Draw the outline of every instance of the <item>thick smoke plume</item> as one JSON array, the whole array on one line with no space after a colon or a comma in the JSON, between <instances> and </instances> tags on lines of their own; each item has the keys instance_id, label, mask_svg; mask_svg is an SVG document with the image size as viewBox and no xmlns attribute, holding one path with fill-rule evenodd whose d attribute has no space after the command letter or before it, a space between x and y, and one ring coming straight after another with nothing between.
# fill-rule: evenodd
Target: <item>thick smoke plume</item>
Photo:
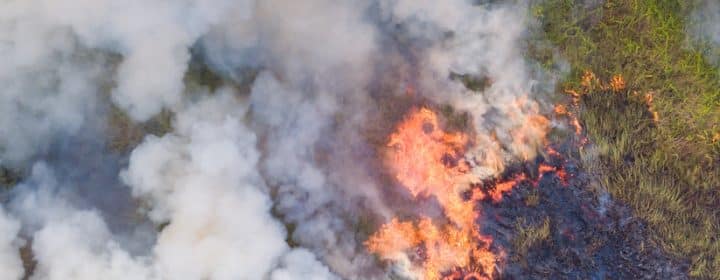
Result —
<instances>
[{"instance_id":1,"label":"thick smoke plume","mask_svg":"<svg viewBox=\"0 0 720 280\"><path fill-rule=\"evenodd\" d=\"M9 279L238 279L386 279L403 272L379 263L362 245L371 230L403 208L388 191L390 181L377 154L394 122L413 106L448 106L467 118L464 129L473 132L474 150L467 156L478 179L500 174L509 161L531 158L543 143L545 122L536 118L542 109L533 96L544 86L536 82L521 49L528 23L526 4L454 0L448 1L375 0L371 1L289 0L136 1L30 0L0 2L0 53L6 60L0 67L0 165L23 173L23 179L8 192L0 216L0 268ZM163 135L148 135L130 152L107 150L107 131L114 129L108 120L111 106L117 107L139 124L164 111L173 114L172 131ZM222 80L222 87L188 88L190 63L201 63ZM468 86L467 80L482 81L480 88ZM31 253L20 260L20 248Z\"/></svg>"}]
</instances>

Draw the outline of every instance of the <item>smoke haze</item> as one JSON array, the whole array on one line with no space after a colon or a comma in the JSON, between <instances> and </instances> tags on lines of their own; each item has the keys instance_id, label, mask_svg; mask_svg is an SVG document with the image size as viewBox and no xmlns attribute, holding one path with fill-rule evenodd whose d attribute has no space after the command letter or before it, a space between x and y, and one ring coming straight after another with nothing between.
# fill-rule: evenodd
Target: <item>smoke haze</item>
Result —
<instances>
[{"instance_id":1,"label":"smoke haze","mask_svg":"<svg viewBox=\"0 0 720 280\"><path fill-rule=\"evenodd\" d=\"M0 213L0 269L8 279L163 279L387 279L399 273L398 268L382 264L362 246L370 231L402 209L402 197L395 197L376 153L389 129L411 106L451 106L459 114L467 114L476 149L470 152L473 172L481 179L499 174L510 161L532 157L542 145L544 130L527 129L543 109L534 96L546 86L538 83L521 48L529 25L527 4L507 3L478 4L468 0L435 1L385 0L361 1L302 0L122 1L44 0L0 1L0 55L6 59L0 66L0 165L23 173L22 180L6 193ZM108 120L113 105L136 123L146 122L164 111L172 113L172 131L163 135L148 134L129 153L108 149L107 132L114 129ZM222 80L221 87L188 88L192 61L199 61ZM470 89L458 76L487 81L483 87ZM20 248L30 250L32 258L20 260Z\"/></svg>"},{"instance_id":2,"label":"smoke haze","mask_svg":"<svg viewBox=\"0 0 720 280\"><path fill-rule=\"evenodd\" d=\"M720 57L720 4L715 1L698 1L695 5L694 9L690 12L689 18L687 19L689 23L687 31L690 39L695 43L704 43L710 45L710 49L706 51L706 55L711 61L713 63L718 64Z\"/></svg>"}]
</instances>

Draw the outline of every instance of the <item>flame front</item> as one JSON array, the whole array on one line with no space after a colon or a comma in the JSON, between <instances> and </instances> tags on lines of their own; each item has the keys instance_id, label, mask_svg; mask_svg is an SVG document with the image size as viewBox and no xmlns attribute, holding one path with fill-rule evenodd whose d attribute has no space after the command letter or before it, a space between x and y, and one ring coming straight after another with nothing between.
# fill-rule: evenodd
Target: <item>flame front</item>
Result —
<instances>
[{"instance_id":1,"label":"flame front","mask_svg":"<svg viewBox=\"0 0 720 280\"><path fill-rule=\"evenodd\" d=\"M395 175L397 180L410 191L413 196L435 196L444 208L449 219L457 224L462 224L473 213L472 205L464 205L459 192L466 190L471 182L472 177L468 174L469 168L463 157L465 147L468 143L467 135L459 133L447 133L440 129L437 115L426 107L412 112L397 128L397 132L390 136L389 147L386 157L389 166Z\"/></svg>"},{"instance_id":2,"label":"flame front","mask_svg":"<svg viewBox=\"0 0 720 280\"><path fill-rule=\"evenodd\" d=\"M474 177L470 175L468 165L463 156L469 141L467 134L445 132L440 128L437 114L426 107L412 111L399 125L390 138L385 156L388 166L398 181L415 197L435 197L444 211L446 218L440 221L423 216L415 220L401 221L396 218L381 227L365 244L370 252L377 254L382 259L393 261L407 260L409 255L418 255L419 261L414 261L411 269L423 279L441 279L444 275L448 278L455 277L449 272L459 269L466 271L477 279L490 279L494 272L498 258L490 249L492 238L482 234L476 224L480 214L475 206L479 200L489 197L494 201L500 201L503 192L509 191L518 180L497 183L489 192L470 188Z\"/></svg>"}]
</instances>

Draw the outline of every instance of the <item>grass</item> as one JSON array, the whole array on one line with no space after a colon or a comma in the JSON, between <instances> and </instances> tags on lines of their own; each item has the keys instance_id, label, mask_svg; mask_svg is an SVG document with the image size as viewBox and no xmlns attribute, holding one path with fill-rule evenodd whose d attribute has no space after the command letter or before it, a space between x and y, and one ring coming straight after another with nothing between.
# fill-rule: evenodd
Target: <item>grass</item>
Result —
<instances>
[{"instance_id":1,"label":"grass","mask_svg":"<svg viewBox=\"0 0 720 280\"><path fill-rule=\"evenodd\" d=\"M513 248L515 252L514 257L521 261L525 262L528 252L531 248L549 240L550 234L550 220L547 216L542 223L537 225L527 225L525 218L521 217L517 221L515 227L516 236L512 241Z\"/></svg>"},{"instance_id":2,"label":"grass","mask_svg":"<svg viewBox=\"0 0 720 280\"><path fill-rule=\"evenodd\" d=\"M720 279L720 182L720 71L702 55L708 51L691 44L686 34L688 15L698 3L691 1L648 0L607 1L599 6L588 8L574 1L548 0L536 6L532 11L541 24L542 33L555 47L557 55L543 48L530 48L530 55L547 65L559 59L567 60L571 68L568 78L560 86L560 90L573 89L581 94L578 114L592 144L581 156L586 167L613 196L633 208L636 214L647 222L653 235L669 253L690 261L689 276L706 279ZM625 89L614 90L601 86L617 75L624 77ZM582 83L586 70L593 71L600 82ZM651 104L645 99L646 93L654 96Z\"/></svg>"}]
</instances>

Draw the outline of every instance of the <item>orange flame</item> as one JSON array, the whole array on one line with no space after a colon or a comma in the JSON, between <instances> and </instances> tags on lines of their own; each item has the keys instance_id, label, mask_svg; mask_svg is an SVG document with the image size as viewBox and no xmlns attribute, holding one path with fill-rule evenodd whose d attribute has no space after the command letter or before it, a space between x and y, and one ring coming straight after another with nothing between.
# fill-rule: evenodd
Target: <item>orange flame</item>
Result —
<instances>
[{"instance_id":1,"label":"orange flame","mask_svg":"<svg viewBox=\"0 0 720 280\"><path fill-rule=\"evenodd\" d=\"M570 89L565 89L565 93L571 96L572 100L571 108L574 110L570 110L563 105L556 105L554 112L559 116L563 116L567 117L570 124L574 128L575 134L579 139L581 148L588 142L588 139L582 135L583 133L583 129L579 119L574 112L578 110L579 105L582 94L574 90ZM588 90L592 87L593 84L601 84L599 80L596 77L593 72L589 71L585 71L582 80L581 84ZM623 82L623 88L624 86L624 80Z\"/></svg>"},{"instance_id":2,"label":"orange flame","mask_svg":"<svg viewBox=\"0 0 720 280\"><path fill-rule=\"evenodd\" d=\"M575 114L567 109L567 107L561 104L555 107L554 112L559 116L563 116L568 118L569 120L570 125L572 125L577 136L582 136L582 127L579 120Z\"/></svg>"},{"instance_id":3,"label":"orange flame","mask_svg":"<svg viewBox=\"0 0 720 280\"><path fill-rule=\"evenodd\" d=\"M541 163L538 168L538 172L542 175L543 173L556 171L558 169L555 167L547 164Z\"/></svg>"},{"instance_id":4,"label":"orange flame","mask_svg":"<svg viewBox=\"0 0 720 280\"><path fill-rule=\"evenodd\" d=\"M473 178L469 173L469 166L463 157L468 141L468 136L462 133L447 133L440 128L436 113L426 108L412 111L398 126L396 132L391 135L386 154L387 163L397 180L415 197L435 197L444 211L447 221L434 221L428 217L421 217L418 222L410 221L402 222L395 219L384 225L365 242L368 251L376 254L382 259L393 261L401 261L413 252L421 252L422 260L410 269L414 272L420 274L422 279L440 279L444 273L456 268L472 267L478 273L490 277L495 269L497 258L489 249L493 238L481 234L475 223L480 214L474 209L477 202L489 195L494 201L500 200L502 193L511 189L517 183L513 181L498 184L487 194L474 189L468 197L463 197L463 193L469 190Z\"/></svg>"},{"instance_id":5,"label":"orange flame","mask_svg":"<svg viewBox=\"0 0 720 280\"><path fill-rule=\"evenodd\" d=\"M555 157L561 157L561 154L551 146L549 145L545 145L545 148L547 155Z\"/></svg>"},{"instance_id":6,"label":"orange flame","mask_svg":"<svg viewBox=\"0 0 720 280\"><path fill-rule=\"evenodd\" d=\"M394 218L369 237L365 244L367 250L384 260L409 264L408 271L421 279L444 279L448 280L463 279L492 279L504 254L501 248L491 248L493 238L482 234L476 223L481 216L481 210L476 208L479 201L487 199L493 202L499 202L504 194L529 178L526 174L520 173L506 180L497 180L486 186L475 181L479 180L470 169L480 166L502 169L503 165L499 140L496 134L484 135L475 138L473 144L486 150L481 154L465 151L471 146L469 136L463 133L449 133L441 128L437 114L428 108L412 109L404 120L398 124L394 133L390 135L384 156L387 165L397 181L414 197L434 197L442 209L445 217L431 218L423 215L404 221ZM549 128L549 120L538 114L524 115L517 112L513 117L523 117L525 121L518 124L510 130L512 148L515 154L528 159L536 152L533 147L542 146ZM564 169L542 164L538 167L539 173L554 172L565 182ZM546 144L547 154L560 158L558 152ZM559 108L555 111L564 114L571 119L576 119L570 111ZM521 108L529 106L526 100L519 100L515 105ZM466 152L474 165L466 160ZM579 121L577 125L580 134Z\"/></svg>"},{"instance_id":7,"label":"orange flame","mask_svg":"<svg viewBox=\"0 0 720 280\"><path fill-rule=\"evenodd\" d=\"M560 179L560 182L565 186L569 185L568 184L568 174L563 167L560 168L543 163L541 163L538 167L538 173L541 177L542 176L546 173L553 172L555 172L556 176Z\"/></svg>"},{"instance_id":8,"label":"orange flame","mask_svg":"<svg viewBox=\"0 0 720 280\"><path fill-rule=\"evenodd\" d=\"M528 160L533 156L534 156L538 146L540 147L547 133L549 125L549 120L541 115L529 115L520 126L519 126L510 132L513 137L512 147L516 150L516 154L521 155L523 160Z\"/></svg>"},{"instance_id":9,"label":"orange flame","mask_svg":"<svg viewBox=\"0 0 720 280\"><path fill-rule=\"evenodd\" d=\"M593 86L593 84L598 84L599 80L593 72L588 70L585 70L582 77L581 84L583 86L587 88L589 88Z\"/></svg>"},{"instance_id":10,"label":"orange flame","mask_svg":"<svg viewBox=\"0 0 720 280\"><path fill-rule=\"evenodd\" d=\"M647 106L649 111L652 115L653 116L653 120L656 124L660 120L658 112L654 109L653 101L654 99L654 92L650 92L645 94L645 102Z\"/></svg>"},{"instance_id":11,"label":"orange flame","mask_svg":"<svg viewBox=\"0 0 720 280\"><path fill-rule=\"evenodd\" d=\"M624 78L620 74L616 74L611 78L610 85L611 89L615 92L618 92L624 90L626 86Z\"/></svg>"},{"instance_id":12,"label":"orange flame","mask_svg":"<svg viewBox=\"0 0 720 280\"><path fill-rule=\"evenodd\" d=\"M391 135L388 145L390 149L387 154L388 162L398 181L408 188L413 195L417 196L422 193L426 195L435 195L453 192L453 188L457 186L458 179L466 177L467 167L466 163L460 158L464 149L468 142L468 136L459 133L455 134L446 133L440 129L438 119L434 112L425 108L411 112L410 117L403 121L397 128L397 132Z\"/></svg>"},{"instance_id":13,"label":"orange flame","mask_svg":"<svg viewBox=\"0 0 720 280\"><path fill-rule=\"evenodd\" d=\"M555 109L554 107L554 111L557 115L561 116L564 116L568 114L569 113L565 105L559 104L560 105L556 105Z\"/></svg>"}]
</instances>

